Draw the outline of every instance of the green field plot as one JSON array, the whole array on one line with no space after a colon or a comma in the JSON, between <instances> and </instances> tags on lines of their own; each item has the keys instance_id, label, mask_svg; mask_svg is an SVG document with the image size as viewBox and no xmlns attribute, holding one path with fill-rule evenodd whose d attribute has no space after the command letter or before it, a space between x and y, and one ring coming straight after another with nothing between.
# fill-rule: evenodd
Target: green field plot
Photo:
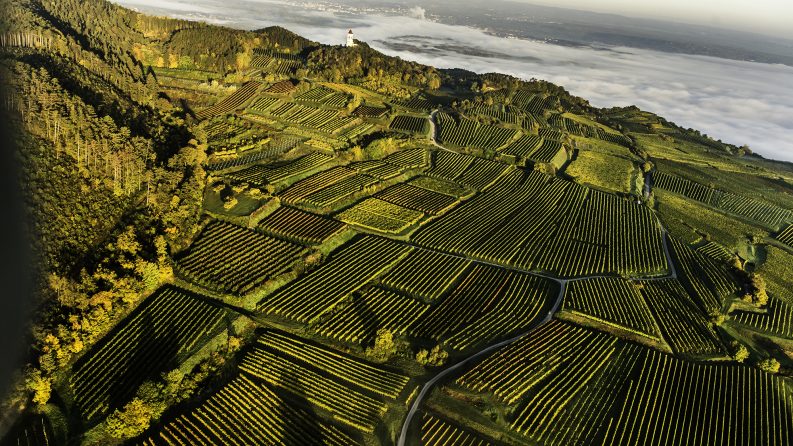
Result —
<instances>
[{"instance_id":1,"label":"green field plot","mask_svg":"<svg viewBox=\"0 0 793 446\"><path fill-rule=\"evenodd\" d=\"M341 231L345 227L344 223L318 215L288 207L281 207L259 222L258 228L268 233L304 244L320 244Z\"/></svg>"},{"instance_id":2,"label":"green field plot","mask_svg":"<svg viewBox=\"0 0 793 446\"><path fill-rule=\"evenodd\" d=\"M482 342L491 341L512 333L517 330L527 328L540 314L542 307L554 296L555 286L548 280L491 266L477 264L465 273L455 288L445 297L439 300L411 330L414 336L436 340L448 339L447 344L459 351Z\"/></svg>"},{"instance_id":3,"label":"green field plot","mask_svg":"<svg viewBox=\"0 0 793 446\"><path fill-rule=\"evenodd\" d=\"M666 227L675 237L685 240L696 241L705 234L710 235L712 239L731 250L737 250L749 238L755 236L761 238L767 236L768 232L759 227L738 220L725 218L724 214L717 211L697 201L673 194L656 188L653 192L656 198L656 204L658 212Z\"/></svg>"},{"instance_id":4,"label":"green field plot","mask_svg":"<svg viewBox=\"0 0 793 446\"><path fill-rule=\"evenodd\" d=\"M416 243L444 251L463 254L487 261L529 269L537 269L565 276L605 273L618 273L624 275L663 273L668 268L662 247L661 231L651 212L643 206L557 179L551 180L539 173L512 172L506 175L490 189L452 210L442 219L430 223L415 234L413 238Z\"/></svg>"},{"instance_id":5,"label":"green field plot","mask_svg":"<svg viewBox=\"0 0 793 446\"><path fill-rule=\"evenodd\" d=\"M755 199L711 188L678 176L658 172L654 174L654 186L673 192L704 203L715 208L731 214L734 214L759 224L771 230L777 230L793 220L793 211Z\"/></svg>"},{"instance_id":6,"label":"green field plot","mask_svg":"<svg viewBox=\"0 0 793 446\"><path fill-rule=\"evenodd\" d=\"M606 326L626 330L657 341L661 341L661 333L647 305L638 288L631 282L623 279L603 277L571 282L566 286L563 304L563 310L589 318Z\"/></svg>"},{"instance_id":7,"label":"green field plot","mask_svg":"<svg viewBox=\"0 0 793 446\"><path fill-rule=\"evenodd\" d=\"M141 443L145 445L168 446L181 444L202 445L233 444L237 445L256 444L289 444L313 446L344 446L364 444L361 440L328 422L319 420L314 411L294 404L279 388L255 377L243 374L230 381L193 409L185 411L159 427L156 432Z\"/></svg>"},{"instance_id":8,"label":"green field plot","mask_svg":"<svg viewBox=\"0 0 793 446\"><path fill-rule=\"evenodd\" d=\"M601 153L581 150L573 161L566 167L565 172L579 183L615 192L628 193L632 192L634 180L637 170L631 161L620 157L606 155Z\"/></svg>"},{"instance_id":9,"label":"green field plot","mask_svg":"<svg viewBox=\"0 0 793 446\"><path fill-rule=\"evenodd\" d=\"M413 111L420 112L428 112L434 107L433 103L429 100L422 94L417 94L407 100L399 100L393 101L393 104Z\"/></svg>"},{"instance_id":10,"label":"green field plot","mask_svg":"<svg viewBox=\"0 0 793 446\"><path fill-rule=\"evenodd\" d=\"M344 222L387 233L399 233L418 222L424 216L423 212L401 206L376 198L369 198L338 214L336 218Z\"/></svg>"},{"instance_id":11,"label":"green field plot","mask_svg":"<svg viewBox=\"0 0 793 446\"><path fill-rule=\"evenodd\" d=\"M682 360L649 350L639 366L639 372L627 386L627 393L622 399L618 414L613 415L604 431L603 445L629 444L634 445L648 444L681 445L699 444L710 445L742 444L783 445L793 442L792 416L790 404L791 392L789 386L783 379L746 366L726 365L703 365Z\"/></svg>"},{"instance_id":12,"label":"green field plot","mask_svg":"<svg viewBox=\"0 0 793 446\"><path fill-rule=\"evenodd\" d=\"M263 90L265 93L281 95L287 94L291 92L296 88L294 84L291 80L287 79L275 83Z\"/></svg>"},{"instance_id":13,"label":"green field plot","mask_svg":"<svg viewBox=\"0 0 793 446\"><path fill-rule=\"evenodd\" d=\"M375 195L376 198L407 208L434 215L453 206L458 201L457 197L435 192L408 184L400 183L384 190Z\"/></svg>"},{"instance_id":14,"label":"green field plot","mask_svg":"<svg viewBox=\"0 0 793 446\"><path fill-rule=\"evenodd\" d=\"M142 303L111 332L101 340L74 365L68 379L81 415L85 420L94 420L126 404L135 394L138 387L146 381L160 379L160 374L178 367L182 361L225 328L226 312L218 306L208 303L205 299L175 287L166 286L156 292Z\"/></svg>"},{"instance_id":15,"label":"green field plot","mask_svg":"<svg viewBox=\"0 0 793 446\"><path fill-rule=\"evenodd\" d=\"M281 181L310 171L318 168L332 160L330 156L314 152L296 159L276 164L260 165L256 165L240 170L225 175L235 181L245 182L261 186L271 183Z\"/></svg>"},{"instance_id":16,"label":"green field plot","mask_svg":"<svg viewBox=\"0 0 793 446\"><path fill-rule=\"evenodd\" d=\"M791 278L793 278L793 254L779 248L765 244L765 257L763 263L756 269L766 281L769 294L780 299L782 299L789 303L793 303L793 289L791 289Z\"/></svg>"},{"instance_id":17,"label":"green field plot","mask_svg":"<svg viewBox=\"0 0 793 446\"><path fill-rule=\"evenodd\" d=\"M323 336L343 342L366 346L374 340L378 330L384 328L389 330L394 336L401 336L405 334L411 325L415 324L429 308L428 304L392 291L377 287L372 287L362 292L354 294L349 302L345 302L336 307L333 312L324 316L312 327L316 332Z\"/></svg>"},{"instance_id":18,"label":"green field plot","mask_svg":"<svg viewBox=\"0 0 793 446\"><path fill-rule=\"evenodd\" d=\"M177 271L193 282L211 289L241 294L249 292L268 280L288 271L304 250L301 246L261 234L254 230L219 221L212 221L207 225L189 248L177 256L176 261Z\"/></svg>"},{"instance_id":19,"label":"green field plot","mask_svg":"<svg viewBox=\"0 0 793 446\"><path fill-rule=\"evenodd\" d=\"M494 444L480 437L479 435L429 412L425 412L421 420L421 444L425 446L444 446L455 445L478 446L489 446Z\"/></svg>"},{"instance_id":20,"label":"green field plot","mask_svg":"<svg viewBox=\"0 0 793 446\"><path fill-rule=\"evenodd\" d=\"M320 267L261 300L258 305L258 310L264 313L277 315L305 323L313 320L331 309L340 301L386 269L411 248L380 237L360 237L333 254L329 261Z\"/></svg>"},{"instance_id":21,"label":"green field plot","mask_svg":"<svg viewBox=\"0 0 793 446\"><path fill-rule=\"evenodd\" d=\"M426 117L420 117L405 115L396 115L388 127L392 130L402 131L410 133L425 134L429 131L429 124Z\"/></svg>"},{"instance_id":22,"label":"green field plot","mask_svg":"<svg viewBox=\"0 0 793 446\"><path fill-rule=\"evenodd\" d=\"M415 249L389 271L380 278L381 283L385 286L418 298L431 301L438 299L446 291L457 283L465 270L471 262L465 259L423 249Z\"/></svg>"},{"instance_id":23,"label":"green field plot","mask_svg":"<svg viewBox=\"0 0 793 446\"><path fill-rule=\"evenodd\" d=\"M470 192L460 185L456 183L442 179L424 176L419 176L410 181L408 184L442 194L457 197L462 197L469 194Z\"/></svg>"},{"instance_id":24,"label":"green field plot","mask_svg":"<svg viewBox=\"0 0 793 446\"><path fill-rule=\"evenodd\" d=\"M718 336L705 313L701 310L679 282L673 279L666 279L659 281L651 281L642 283L641 291L662 331L664 337L675 352L695 357L722 357L726 354Z\"/></svg>"}]
</instances>

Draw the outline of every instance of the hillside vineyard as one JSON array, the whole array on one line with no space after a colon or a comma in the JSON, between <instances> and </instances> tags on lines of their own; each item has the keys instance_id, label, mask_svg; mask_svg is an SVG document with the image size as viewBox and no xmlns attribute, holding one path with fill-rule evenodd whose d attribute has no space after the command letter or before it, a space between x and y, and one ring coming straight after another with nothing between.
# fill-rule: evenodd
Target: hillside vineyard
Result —
<instances>
[{"instance_id":1,"label":"hillside vineyard","mask_svg":"<svg viewBox=\"0 0 793 446\"><path fill-rule=\"evenodd\" d=\"M35 312L26 338L30 343L10 391L2 398L2 445L634 445L793 445L793 169L633 107L601 109L551 83L461 70L441 70L381 54L354 37L351 45L320 45L276 26L252 32L146 15L100 0L1 0L9 19L0 30L0 74L4 122L10 126L36 261Z\"/></svg>"}]
</instances>

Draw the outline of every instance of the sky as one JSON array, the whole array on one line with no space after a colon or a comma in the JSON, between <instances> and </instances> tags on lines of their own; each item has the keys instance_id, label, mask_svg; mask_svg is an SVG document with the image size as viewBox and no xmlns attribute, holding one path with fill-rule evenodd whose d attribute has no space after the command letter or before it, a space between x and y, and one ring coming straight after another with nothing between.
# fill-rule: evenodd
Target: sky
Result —
<instances>
[{"instance_id":1,"label":"sky","mask_svg":"<svg viewBox=\"0 0 793 446\"><path fill-rule=\"evenodd\" d=\"M480 73L501 72L525 79L536 78L551 81L588 100L596 107L636 105L645 110L656 113L686 128L694 128L723 141L738 145L747 144L758 153L770 158L793 161L793 67L627 48L598 49L560 46L537 41L501 38L476 29L432 22L413 14L409 16L386 16L366 14L343 14L298 7L276 0L170 0L165 7L159 0L117 0L122 4L155 13L208 21L240 28L254 29L278 24L308 38L325 44L343 44L348 27L354 29L357 38L385 53L441 68L463 68Z\"/></svg>"},{"instance_id":2,"label":"sky","mask_svg":"<svg viewBox=\"0 0 793 446\"><path fill-rule=\"evenodd\" d=\"M516 0L512 0L525 3L623 15L628 16L667 20L755 32L785 38L793 38L793 0L647 0Z\"/></svg>"}]
</instances>

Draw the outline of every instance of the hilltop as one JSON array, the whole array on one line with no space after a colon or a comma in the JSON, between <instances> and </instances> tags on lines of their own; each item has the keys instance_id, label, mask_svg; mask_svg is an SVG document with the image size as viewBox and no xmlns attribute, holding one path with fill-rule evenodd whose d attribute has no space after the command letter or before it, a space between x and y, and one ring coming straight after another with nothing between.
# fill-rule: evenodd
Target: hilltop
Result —
<instances>
[{"instance_id":1,"label":"hilltop","mask_svg":"<svg viewBox=\"0 0 793 446\"><path fill-rule=\"evenodd\" d=\"M666 444L788 444L792 436L793 314L793 168L634 107L601 109L549 82L431 67L381 54L362 42L354 47L320 45L279 27L247 31L141 14L101 0L2 0L6 20L0 28L0 76L5 122L11 127L36 266L34 309L20 366L2 406L2 444L360 444L565 444L582 443L643 444L653 437Z\"/></svg>"}]
</instances>

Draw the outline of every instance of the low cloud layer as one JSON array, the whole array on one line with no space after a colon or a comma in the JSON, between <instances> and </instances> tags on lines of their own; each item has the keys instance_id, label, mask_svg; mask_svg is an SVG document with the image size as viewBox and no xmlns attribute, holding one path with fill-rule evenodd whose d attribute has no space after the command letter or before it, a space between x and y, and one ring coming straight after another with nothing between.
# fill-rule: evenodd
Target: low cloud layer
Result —
<instances>
[{"instance_id":1,"label":"low cloud layer","mask_svg":"<svg viewBox=\"0 0 793 446\"><path fill-rule=\"evenodd\" d=\"M729 143L747 144L766 157L793 161L793 67L726 60L701 56L680 55L625 48L572 48L532 41L501 38L466 27L445 25L425 20L422 8L414 8L404 16L381 16L338 10L333 11L299 6L285 1L253 0L168 0L121 0L117 2L146 11L251 29L274 25L283 26L313 40L329 44L343 44L346 29L353 28L357 38L386 53L443 68L459 67L478 72L500 72L524 78L545 79L563 86L574 94L588 99L593 105L601 107L635 105L665 117L681 126L694 128Z\"/></svg>"}]
</instances>

